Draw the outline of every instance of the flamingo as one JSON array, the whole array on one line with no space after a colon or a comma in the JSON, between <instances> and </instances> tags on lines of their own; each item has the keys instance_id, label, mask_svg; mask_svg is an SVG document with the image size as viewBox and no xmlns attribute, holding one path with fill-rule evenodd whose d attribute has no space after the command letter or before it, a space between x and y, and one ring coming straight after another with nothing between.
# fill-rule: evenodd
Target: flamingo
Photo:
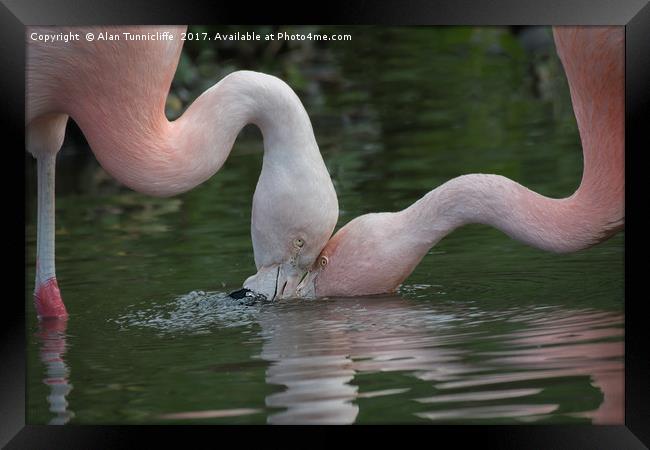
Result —
<instances>
[{"instance_id":1,"label":"flamingo","mask_svg":"<svg viewBox=\"0 0 650 450\"><path fill-rule=\"evenodd\" d=\"M165 103L184 43L180 37L186 26L76 29L30 27L27 34L27 95L26 127L27 149L37 160L38 193L36 278L34 300L38 317L68 317L55 274L55 158L63 142L68 117L78 124L98 161L109 174L128 187L152 196L172 196L189 190L211 177L223 166L241 129L249 123L260 127L264 140L263 165L253 198L251 233L257 273L246 280L244 287L271 298L293 291L332 234L338 217L338 202L332 182L317 145L309 118L299 98L287 84L274 76L248 71L232 72L197 98L177 121L169 122L164 115ZM151 40L89 41L83 38L86 32L114 35L129 32L135 35L173 35L173 40ZM81 40L46 42L30 37L59 34L80 34Z\"/></svg>"},{"instance_id":2,"label":"flamingo","mask_svg":"<svg viewBox=\"0 0 650 450\"><path fill-rule=\"evenodd\" d=\"M624 27L557 27L552 29L557 51L566 73L583 150L583 176L577 191L570 197L559 199L545 197L503 176L487 174L470 174L457 177L431 191L405 210L389 213L371 213L356 218L343 227L331 238L295 293L297 297L348 296L377 294L394 291L412 272L431 247L452 231L465 224L478 223L493 226L515 239L539 249L559 253L573 252L590 247L612 236L624 227Z\"/></svg>"}]
</instances>

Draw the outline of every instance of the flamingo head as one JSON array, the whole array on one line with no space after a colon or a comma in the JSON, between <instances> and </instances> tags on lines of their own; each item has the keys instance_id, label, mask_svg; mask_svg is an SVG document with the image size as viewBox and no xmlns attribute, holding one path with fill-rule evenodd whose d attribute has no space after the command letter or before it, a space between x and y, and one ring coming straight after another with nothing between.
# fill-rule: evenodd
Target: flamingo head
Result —
<instances>
[{"instance_id":1,"label":"flamingo head","mask_svg":"<svg viewBox=\"0 0 650 450\"><path fill-rule=\"evenodd\" d=\"M312 266L332 234L338 218L338 201L332 182L326 170L310 171L301 172L295 170L292 174L275 172L268 176L264 171L258 183L253 202L251 233L256 266L259 271L244 282L244 289L271 300L293 295L298 284Z\"/></svg>"},{"instance_id":2,"label":"flamingo head","mask_svg":"<svg viewBox=\"0 0 650 450\"><path fill-rule=\"evenodd\" d=\"M418 238L416 234L406 232L405 221L400 213L374 213L361 216L351 221L337 232L328 242L303 280L296 288L295 296L300 297L349 296L368 295L392 292L408 277L429 249L430 244Z\"/></svg>"}]
</instances>

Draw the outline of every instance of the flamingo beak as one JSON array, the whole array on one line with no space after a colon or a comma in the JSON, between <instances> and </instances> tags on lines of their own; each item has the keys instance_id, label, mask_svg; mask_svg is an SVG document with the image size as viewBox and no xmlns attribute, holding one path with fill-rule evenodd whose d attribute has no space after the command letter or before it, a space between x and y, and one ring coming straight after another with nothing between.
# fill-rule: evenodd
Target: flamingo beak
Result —
<instances>
[{"instance_id":1,"label":"flamingo beak","mask_svg":"<svg viewBox=\"0 0 650 450\"><path fill-rule=\"evenodd\" d=\"M282 265L278 279L278 290L277 292L278 298L291 298L296 297L296 289L306 272L301 272L292 266Z\"/></svg>"},{"instance_id":2,"label":"flamingo beak","mask_svg":"<svg viewBox=\"0 0 650 450\"><path fill-rule=\"evenodd\" d=\"M296 288L295 292L295 296L301 298L315 298L315 281L318 274L318 270L310 270L304 277L301 281Z\"/></svg>"},{"instance_id":3,"label":"flamingo beak","mask_svg":"<svg viewBox=\"0 0 650 450\"><path fill-rule=\"evenodd\" d=\"M246 279L243 285L244 289L251 291L257 296L261 295L262 296L269 300L273 300L275 298L277 289L277 282L280 268L279 264L260 268L256 274Z\"/></svg>"},{"instance_id":4,"label":"flamingo beak","mask_svg":"<svg viewBox=\"0 0 650 450\"><path fill-rule=\"evenodd\" d=\"M256 274L248 278L244 283L243 287L251 291L255 294L264 296L268 300L295 297L296 289L304 274L290 263L285 262L281 264L276 264L269 266L260 268Z\"/></svg>"}]
</instances>

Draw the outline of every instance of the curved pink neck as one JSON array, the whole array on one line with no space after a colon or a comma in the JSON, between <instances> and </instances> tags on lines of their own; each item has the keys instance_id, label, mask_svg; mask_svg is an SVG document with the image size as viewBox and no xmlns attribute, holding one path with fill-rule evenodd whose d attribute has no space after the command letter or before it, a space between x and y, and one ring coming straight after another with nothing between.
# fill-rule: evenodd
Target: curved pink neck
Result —
<instances>
[{"instance_id":1,"label":"curved pink neck","mask_svg":"<svg viewBox=\"0 0 650 450\"><path fill-rule=\"evenodd\" d=\"M557 49L566 72L583 149L584 167L581 184L572 196L562 199L553 199L540 195L509 179L498 175L471 174L453 179L432 191L410 207L398 213L414 228L410 231L422 237L423 247L433 245L457 227L471 223L479 223L494 226L513 238L537 248L557 252L570 252L589 247L607 238L624 226L624 31L623 27L607 28L586 27L577 28L554 28Z\"/></svg>"},{"instance_id":2,"label":"curved pink neck","mask_svg":"<svg viewBox=\"0 0 650 450\"><path fill-rule=\"evenodd\" d=\"M240 71L230 74L198 97L178 120L171 122L165 116L165 106L182 48L181 33L186 27L94 27L94 32L110 35L130 31L136 33L162 31L175 35L175 40L137 41L55 43L50 47L32 44L28 46L28 81L30 94L26 120L30 124L34 119L53 112L66 114L72 117L82 130L99 162L116 179L135 190L152 195L167 196L187 191L209 178L223 165L240 130L249 123L257 125L264 135L265 154L264 165L279 164L297 171L308 165L310 172L327 172L314 137L309 118L300 100L290 87L277 78L256 72Z\"/></svg>"},{"instance_id":3,"label":"curved pink neck","mask_svg":"<svg viewBox=\"0 0 650 450\"><path fill-rule=\"evenodd\" d=\"M79 103L80 111L74 111L71 115L79 124L98 160L109 173L124 184L137 191L152 195L169 196L187 191L207 180L220 169L229 155L237 136L246 124L255 124L262 130L265 151L264 166L279 165L292 170L300 170L301 166L317 167L326 170L318 149L309 118L299 99L289 86L275 77L254 72L240 71L231 74L198 97L178 120L169 123L158 100L153 101L135 92L128 100L110 102L99 110L84 102Z\"/></svg>"}]
</instances>

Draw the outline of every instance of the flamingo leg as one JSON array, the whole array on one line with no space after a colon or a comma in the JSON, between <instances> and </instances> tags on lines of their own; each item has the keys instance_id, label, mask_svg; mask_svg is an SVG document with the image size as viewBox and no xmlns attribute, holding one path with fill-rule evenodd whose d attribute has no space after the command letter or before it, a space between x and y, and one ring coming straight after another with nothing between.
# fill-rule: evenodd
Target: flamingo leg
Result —
<instances>
[{"instance_id":1,"label":"flamingo leg","mask_svg":"<svg viewBox=\"0 0 650 450\"><path fill-rule=\"evenodd\" d=\"M56 153L40 155L37 159L38 191L38 211L36 273L36 279L34 295L35 306L39 319L51 317L67 317L67 312L61 297L55 273L55 175Z\"/></svg>"}]
</instances>

